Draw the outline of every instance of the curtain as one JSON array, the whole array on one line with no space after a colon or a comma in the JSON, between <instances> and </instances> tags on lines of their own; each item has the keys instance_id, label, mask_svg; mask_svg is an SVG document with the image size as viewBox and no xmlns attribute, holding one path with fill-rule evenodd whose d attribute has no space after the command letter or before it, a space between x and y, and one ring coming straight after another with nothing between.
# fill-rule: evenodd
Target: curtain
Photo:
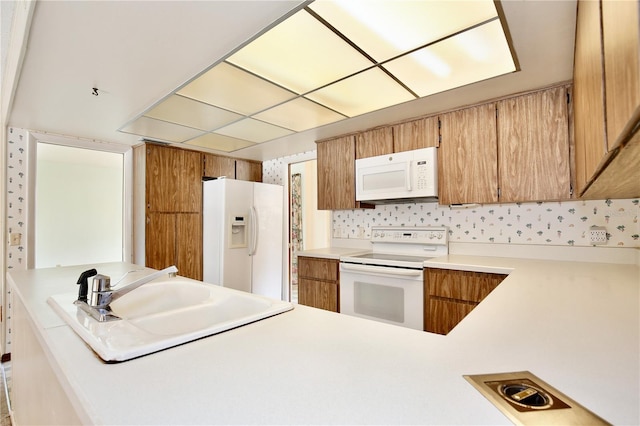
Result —
<instances>
[{"instance_id":1,"label":"curtain","mask_svg":"<svg viewBox=\"0 0 640 426\"><path fill-rule=\"evenodd\" d=\"M292 252L291 281L292 285L297 285L298 279L297 253L303 249L302 215L302 194L301 179L302 177L300 173L296 173L291 175L291 234Z\"/></svg>"}]
</instances>

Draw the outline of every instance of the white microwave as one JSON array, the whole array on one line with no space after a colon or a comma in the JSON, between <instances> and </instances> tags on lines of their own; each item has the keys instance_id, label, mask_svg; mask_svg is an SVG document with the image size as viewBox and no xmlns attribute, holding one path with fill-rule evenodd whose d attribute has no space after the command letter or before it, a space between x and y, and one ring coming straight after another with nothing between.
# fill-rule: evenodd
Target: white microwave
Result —
<instances>
[{"instance_id":1,"label":"white microwave","mask_svg":"<svg viewBox=\"0 0 640 426\"><path fill-rule=\"evenodd\" d=\"M374 204L385 203L395 203L437 201L437 148L431 147L421 149L365 158L356 160L356 200Z\"/></svg>"}]
</instances>

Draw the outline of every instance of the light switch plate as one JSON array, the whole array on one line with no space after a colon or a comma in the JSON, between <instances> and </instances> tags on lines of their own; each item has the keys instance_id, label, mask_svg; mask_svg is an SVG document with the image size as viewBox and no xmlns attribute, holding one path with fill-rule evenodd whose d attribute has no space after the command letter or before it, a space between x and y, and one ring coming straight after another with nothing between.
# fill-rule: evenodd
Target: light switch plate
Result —
<instances>
[{"instance_id":1,"label":"light switch plate","mask_svg":"<svg viewBox=\"0 0 640 426\"><path fill-rule=\"evenodd\" d=\"M19 246L21 243L21 233L11 233L10 236L10 246Z\"/></svg>"}]
</instances>

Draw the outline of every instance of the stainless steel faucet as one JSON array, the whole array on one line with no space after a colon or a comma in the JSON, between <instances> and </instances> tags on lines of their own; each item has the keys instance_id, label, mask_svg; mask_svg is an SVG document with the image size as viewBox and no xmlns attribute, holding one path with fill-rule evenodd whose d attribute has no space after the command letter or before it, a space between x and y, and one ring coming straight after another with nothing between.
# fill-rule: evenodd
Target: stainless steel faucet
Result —
<instances>
[{"instance_id":1,"label":"stainless steel faucet","mask_svg":"<svg viewBox=\"0 0 640 426\"><path fill-rule=\"evenodd\" d=\"M88 287L85 277L84 283L78 282L81 286L80 295L78 299L74 303L84 311L100 322L121 319L112 313L109 304L126 294L155 279L167 274L171 277L175 277L178 271L177 266L173 265L162 270L154 272L138 279L121 288L117 289L110 286L110 277L101 274L97 274L93 269L93 280L91 289L82 288L83 285ZM85 296L83 301L83 291ZM84 272L81 279L85 276Z\"/></svg>"}]
</instances>

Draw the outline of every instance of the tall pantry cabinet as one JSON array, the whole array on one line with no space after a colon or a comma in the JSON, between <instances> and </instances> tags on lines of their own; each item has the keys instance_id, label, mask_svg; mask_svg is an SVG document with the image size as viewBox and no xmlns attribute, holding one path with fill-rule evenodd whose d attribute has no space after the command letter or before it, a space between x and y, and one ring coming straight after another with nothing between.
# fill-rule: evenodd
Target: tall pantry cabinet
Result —
<instances>
[{"instance_id":1,"label":"tall pantry cabinet","mask_svg":"<svg viewBox=\"0 0 640 426\"><path fill-rule=\"evenodd\" d=\"M201 180L203 175L202 154L198 152L151 144L144 144L134 148L134 263L157 269L162 269L175 264L181 276L202 280L202 199Z\"/></svg>"}]
</instances>

